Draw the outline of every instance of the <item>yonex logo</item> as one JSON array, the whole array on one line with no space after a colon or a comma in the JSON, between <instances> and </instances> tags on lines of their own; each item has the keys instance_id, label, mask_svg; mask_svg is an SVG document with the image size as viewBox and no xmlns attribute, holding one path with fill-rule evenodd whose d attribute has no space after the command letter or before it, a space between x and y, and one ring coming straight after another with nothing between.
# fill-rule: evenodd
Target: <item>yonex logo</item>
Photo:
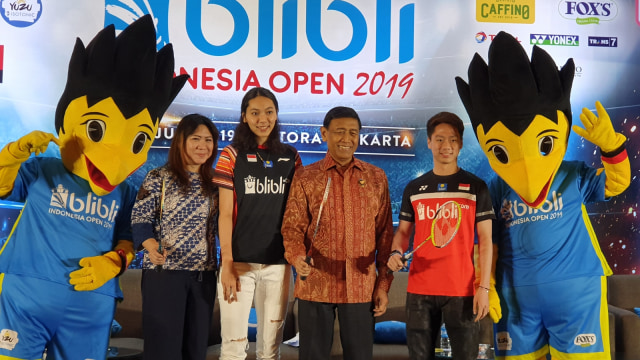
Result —
<instances>
[{"instance_id":1,"label":"yonex logo","mask_svg":"<svg viewBox=\"0 0 640 360\"><path fill-rule=\"evenodd\" d=\"M579 35L569 35L547 34L530 34L530 45L544 45L567 46L579 46Z\"/></svg>"},{"instance_id":2,"label":"yonex logo","mask_svg":"<svg viewBox=\"0 0 640 360\"><path fill-rule=\"evenodd\" d=\"M424 186L420 186L418 190L419 191L423 191L427 189L428 187L428 185L422 185Z\"/></svg>"}]
</instances>

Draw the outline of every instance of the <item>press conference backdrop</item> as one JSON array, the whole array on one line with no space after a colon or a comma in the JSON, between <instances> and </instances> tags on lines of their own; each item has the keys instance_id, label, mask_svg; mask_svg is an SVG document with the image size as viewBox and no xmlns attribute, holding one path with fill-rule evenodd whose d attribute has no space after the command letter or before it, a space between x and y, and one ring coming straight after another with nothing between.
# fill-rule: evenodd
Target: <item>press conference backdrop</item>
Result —
<instances>
[{"instance_id":1,"label":"press conference backdrop","mask_svg":"<svg viewBox=\"0 0 640 360\"><path fill-rule=\"evenodd\" d=\"M129 179L138 186L148 170L164 163L177 121L187 113L197 112L210 117L220 130L220 149L229 143L239 118L240 101L245 91L254 86L270 87L280 102L281 139L299 149L304 165L321 159L327 150L319 135L323 116L332 106L345 105L357 109L364 124L356 156L386 170L396 222L403 189L407 182L433 168L426 142L425 121L440 110L458 113L467 124L460 160L461 166L488 181L494 175L478 145L455 87L455 75L467 79L467 67L475 52L485 58L493 37L503 29L517 38L530 55L534 43L550 53L560 67L571 57L577 65L571 99L575 122L583 106L594 110L597 99L605 105L617 130L629 137L628 148L632 169L632 184L626 192L606 202L587 206L604 254L616 273L638 273L640 266L638 206L640 159L637 133L640 115L640 12L637 0L582 1L560 0L197 0L113 0L98 1L42 0L0 0L0 147L35 129L54 132L54 111L64 86L68 62L76 37L87 44L101 28L113 23L118 31L147 12L156 22L158 46L173 43L177 72L192 76L164 117L146 164ZM566 159L576 159L601 167L598 148L571 133ZM15 219L16 205L4 203L0 221L3 236ZM58 148L53 144L46 155L59 156ZM544 218L532 215L531 221Z\"/></svg>"}]
</instances>

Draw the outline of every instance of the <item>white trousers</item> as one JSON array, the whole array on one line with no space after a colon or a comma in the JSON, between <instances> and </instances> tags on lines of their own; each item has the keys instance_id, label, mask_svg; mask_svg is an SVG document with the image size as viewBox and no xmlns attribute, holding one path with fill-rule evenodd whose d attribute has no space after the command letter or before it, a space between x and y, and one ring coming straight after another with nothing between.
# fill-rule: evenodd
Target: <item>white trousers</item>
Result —
<instances>
[{"instance_id":1,"label":"white trousers","mask_svg":"<svg viewBox=\"0 0 640 360\"><path fill-rule=\"evenodd\" d=\"M232 263L238 274L241 285L241 291L237 293L237 300L230 304L224 300L224 293L219 276L217 288L220 310L222 343L220 360L242 360L246 358L246 350L248 346L248 324L250 311L253 303L255 308L257 319L256 352L256 358L260 360L272 359L276 360L280 358L279 347L283 340L284 323L287 311L291 277L291 266L287 264L268 265L253 263Z\"/></svg>"}]
</instances>

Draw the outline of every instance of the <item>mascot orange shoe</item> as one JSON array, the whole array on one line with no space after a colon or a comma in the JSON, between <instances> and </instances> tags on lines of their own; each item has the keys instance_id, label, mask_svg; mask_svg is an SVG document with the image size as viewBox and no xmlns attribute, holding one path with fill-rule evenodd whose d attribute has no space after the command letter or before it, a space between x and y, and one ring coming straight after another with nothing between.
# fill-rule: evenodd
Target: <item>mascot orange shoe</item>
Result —
<instances>
[{"instance_id":1,"label":"mascot orange shoe","mask_svg":"<svg viewBox=\"0 0 640 360\"><path fill-rule=\"evenodd\" d=\"M601 251L584 204L605 200L624 191L630 185L630 165L624 145L626 137L616 132L603 106L596 102L597 116L585 108L580 116L584 128L573 126L574 131L600 148L603 168L591 168L582 162L564 160L572 122L570 95L575 69L572 58L559 70L552 58L541 48L534 45L530 61L519 41L502 31L493 40L489 50L488 64L476 53L468 69L469 82L456 78L459 95L468 113L479 144L497 176L489 186L498 219L494 228L494 243L497 247L496 286L501 302L502 317L495 326L496 359L543 359L549 352L554 359L610 359L610 346L605 278L611 271Z\"/></svg>"},{"instance_id":2,"label":"mascot orange shoe","mask_svg":"<svg viewBox=\"0 0 640 360\"><path fill-rule=\"evenodd\" d=\"M156 33L151 17L146 15L130 25L116 37L114 25L107 26L85 47L78 38L70 62L66 87L59 101L55 116L57 135L35 131L5 146L0 153L0 198L26 203L9 237L0 250L0 359L41 359L46 348L48 359L105 359L116 300L123 297L117 279L134 257L130 228L130 215L137 190L124 181L144 163L162 116L186 81L187 76L173 77L174 67L173 49L169 44L156 52ZM51 142L60 146L61 158L30 157L44 152Z\"/></svg>"}]
</instances>

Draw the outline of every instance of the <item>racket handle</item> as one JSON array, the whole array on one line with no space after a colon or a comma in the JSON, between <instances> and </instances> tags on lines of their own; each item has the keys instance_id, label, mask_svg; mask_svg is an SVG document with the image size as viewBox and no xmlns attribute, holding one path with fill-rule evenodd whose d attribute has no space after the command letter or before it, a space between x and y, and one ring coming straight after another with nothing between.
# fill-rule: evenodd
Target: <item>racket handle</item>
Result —
<instances>
[{"instance_id":1,"label":"racket handle","mask_svg":"<svg viewBox=\"0 0 640 360\"><path fill-rule=\"evenodd\" d=\"M158 245L158 251L161 255L163 253L163 249L162 242L159 242ZM163 265L156 265L155 270L156 272L160 272L163 271Z\"/></svg>"},{"instance_id":2,"label":"racket handle","mask_svg":"<svg viewBox=\"0 0 640 360\"><path fill-rule=\"evenodd\" d=\"M308 264L310 265L311 263L311 257L307 255L308 256L306 256L304 261ZM302 280L306 280L307 276L300 276L301 281Z\"/></svg>"},{"instance_id":3,"label":"racket handle","mask_svg":"<svg viewBox=\"0 0 640 360\"><path fill-rule=\"evenodd\" d=\"M409 258L405 257L407 256L406 255L402 256L401 260L403 264L403 268L404 267L404 263L407 261L408 261ZM387 274L392 274L394 271L390 269L388 269L387 272Z\"/></svg>"}]
</instances>

